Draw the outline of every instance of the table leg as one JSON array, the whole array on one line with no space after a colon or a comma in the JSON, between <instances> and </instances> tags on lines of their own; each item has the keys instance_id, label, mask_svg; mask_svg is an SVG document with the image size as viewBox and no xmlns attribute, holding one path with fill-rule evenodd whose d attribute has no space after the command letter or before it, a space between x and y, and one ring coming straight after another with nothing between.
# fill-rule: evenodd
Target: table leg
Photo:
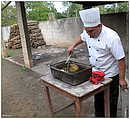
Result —
<instances>
[{"instance_id":1,"label":"table leg","mask_svg":"<svg viewBox=\"0 0 130 119\"><path fill-rule=\"evenodd\" d=\"M80 117L81 115L81 102L78 97L75 102L75 107L76 117Z\"/></svg>"},{"instance_id":2,"label":"table leg","mask_svg":"<svg viewBox=\"0 0 130 119\"><path fill-rule=\"evenodd\" d=\"M48 104L49 108L49 109L51 116L54 116L53 109L53 108L50 95L49 90L50 89L46 86L44 86L44 91L46 103Z\"/></svg>"},{"instance_id":3,"label":"table leg","mask_svg":"<svg viewBox=\"0 0 130 119\"><path fill-rule=\"evenodd\" d=\"M109 87L109 85L104 91L104 105L105 113L105 117L110 117L110 94L109 89L110 91Z\"/></svg>"}]
</instances>

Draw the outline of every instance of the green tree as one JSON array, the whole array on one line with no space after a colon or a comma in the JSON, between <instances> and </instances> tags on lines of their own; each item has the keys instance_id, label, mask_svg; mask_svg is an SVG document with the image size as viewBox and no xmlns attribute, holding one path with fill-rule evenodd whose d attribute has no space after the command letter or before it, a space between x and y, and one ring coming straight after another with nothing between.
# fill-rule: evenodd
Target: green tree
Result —
<instances>
[{"instance_id":1,"label":"green tree","mask_svg":"<svg viewBox=\"0 0 130 119\"><path fill-rule=\"evenodd\" d=\"M36 2L34 1L32 2L25 2L25 4L27 15L28 20L43 21L48 20L48 13L52 11L43 3L45 2L39 2L41 1Z\"/></svg>"},{"instance_id":2,"label":"green tree","mask_svg":"<svg viewBox=\"0 0 130 119\"><path fill-rule=\"evenodd\" d=\"M17 23L16 14L16 7L13 5L9 5L2 11L1 12L1 23L2 21L1 25L3 26L7 26L9 25L16 24ZM1 2L1 7L4 7L7 3L8 2L5 1Z\"/></svg>"},{"instance_id":3,"label":"green tree","mask_svg":"<svg viewBox=\"0 0 130 119\"><path fill-rule=\"evenodd\" d=\"M108 5L104 5L98 6L100 8L101 14L115 13L126 12L128 12L129 6L128 7L128 2L122 2L120 3L116 3Z\"/></svg>"},{"instance_id":4,"label":"green tree","mask_svg":"<svg viewBox=\"0 0 130 119\"><path fill-rule=\"evenodd\" d=\"M57 13L57 11L55 7L54 6L54 2L52 1L46 1L48 2L43 2L45 6L47 6L50 10L51 12L56 13Z\"/></svg>"},{"instance_id":5,"label":"green tree","mask_svg":"<svg viewBox=\"0 0 130 119\"><path fill-rule=\"evenodd\" d=\"M117 8L117 12L128 12L129 11L129 7L128 2L124 2L122 3L118 3L116 10Z\"/></svg>"},{"instance_id":6,"label":"green tree","mask_svg":"<svg viewBox=\"0 0 130 119\"><path fill-rule=\"evenodd\" d=\"M67 15L67 17L77 17L79 12L82 8L82 5L70 2L65 2L67 1L63 2L63 5L67 7L68 7L66 11L65 10L64 14Z\"/></svg>"},{"instance_id":7,"label":"green tree","mask_svg":"<svg viewBox=\"0 0 130 119\"><path fill-rule=\"evenodd\" d=\"M47 5L49 9L50 7L51 12L55 15L56 19L65 18L67 17L63 14L58 12L57 12L56 8L54 6L54 2L50 1L45 3L46 5L46 7Z\"/></svg>"}]
</instances>

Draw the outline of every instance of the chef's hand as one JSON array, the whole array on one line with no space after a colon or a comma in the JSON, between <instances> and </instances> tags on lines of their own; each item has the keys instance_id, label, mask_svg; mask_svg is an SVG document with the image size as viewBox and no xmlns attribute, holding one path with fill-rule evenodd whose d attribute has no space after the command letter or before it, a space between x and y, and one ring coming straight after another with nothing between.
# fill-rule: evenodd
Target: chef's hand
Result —
<instances>
[{"instance_id":1,"label":"chef's hand","mask_svg":"<svg viewBox=\"0 0 130 119\"><path fill-rule=\"evenodd\" d=\"M74 49L74 47L72 46L67 49L68 55L71 55L73 53Z\"/></svg>"},{"instance_id":2,"label":"chef's hand","mask_svg":"<svg viewBox=\"0 0 130 119\"><path fill-rule=\"evenodd\" d=\"M126 80L122 79L121 80L120 78L119 83L122 89L127 89L128 87Z\"/></svg>"}]
</instances>

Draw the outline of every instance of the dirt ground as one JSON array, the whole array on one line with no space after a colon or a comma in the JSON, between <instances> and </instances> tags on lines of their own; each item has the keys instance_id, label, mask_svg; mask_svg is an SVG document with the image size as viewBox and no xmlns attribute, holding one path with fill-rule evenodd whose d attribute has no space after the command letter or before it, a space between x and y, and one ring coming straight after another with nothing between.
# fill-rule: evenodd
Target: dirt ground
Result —
<instances>
[{"instance_id":1,"label":"dirt ground","mask_svg":"<svg viewBox=\"0 0 130 119\"><path fill-rule=\"evenodd\" d=\"M2 117L10 118L17 117L24 118L24 117L28 118L35 117L39 118L42 117L51 117L49 113L48 108L44 99L43 91L39 82L40 75L28 69L24 71L21 67L22 66L17 66L17 65L5 60L2 60L2 104ZM52 91L51 92L52 99L54 103L54 107L57 109L62 106L71 103L72 101ZM93 108L89 109L89 112L87 112L87 109L91 107L89 106L93 107L93 103L90 103L92 99L93 98L91 98L87 100L87 104L85 100L83 103L85 103L83 107L84 109L84 117L88 116L89 117L93 117ZM74 107L72 106L55 115L55 117L74 117Z\"/></svg>"},{"instance_id":2,"label":"dirt ground","mask_svg":"<svg viewBox=\"0 0 130 119\"><path fill-rule=\"evenodd\" d=\"M39 62L35 64L35 65L31 70L29 69L24 68L9 61L4 59L2 59L2 76L1 87L2 91L1 100L1 104L2 108L1 109L2 117L9 118L14 118L12 117L19 118L25 118L23 117L30 118L34 117L38 118L47 117L51 117L49 113L48 107L45 101L44 93L40 83L39 80L40 76L42 76L45 71L48 67L47 68L48 64L55 60L60 56L60 57L64 55L64 50L60 50L60 53L56 51L60 49L54 50L54 46L51 51L50 47L49 46L48 55L41 60L35 60ZM51 94L53 102L53 106L57 109L72 102L71 100L60 95L53 91L51 91ZM94 117L93 97L91 97L84 101L83 101L82 105L83 111L82 117L90 117L88 118ZM74 117L74 107L72 106L55 115L54 117ZM77 50L77 55L74 56L74 58L78 57L84 59L84 53L82 49L78 50L80 51ZM118 110L118 117L122 117L121 114L121 103L119 103ZM48 51L42 50L38 50L38 51L43 53ZM79 55L78 52L82 52ZM128 104L128 99L126 103Z\"/></svg>"}]
</instances>

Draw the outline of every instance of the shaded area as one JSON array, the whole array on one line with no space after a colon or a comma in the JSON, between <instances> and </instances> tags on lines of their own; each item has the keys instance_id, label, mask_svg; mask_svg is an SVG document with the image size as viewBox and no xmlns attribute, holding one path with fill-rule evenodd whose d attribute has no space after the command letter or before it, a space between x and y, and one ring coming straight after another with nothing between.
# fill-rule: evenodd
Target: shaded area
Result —
<instances>
[{"instance_id":1,"label":"shaded area","mask_svg":"<svg viewBox=\"0 0 130 119\"><path fill-rule=\"evenodd\" d=\"M67 57L67 47L59 47L53 46L47 45L49 46L44 46L38 49L32 49L32 57L34 66L32 67L34 67L40 64L41 63L48 62L52 60L52 62L66 59ZM22 53L22 51L18 49L18 50L13 51L17 54L16 55L12 54L14 55L6 59L11 59L13 61L18 63L22 65L24 65L24 59ZM84 58L89 54L85 52L88 52L84 50L84 46L85 47L87 46L83 45L79 48L77 50L76 48L72 56L72 58L78 59L82 57L84 57ZM86 60L88 60L87 58Z\"/></svg>"}]
</instances>

